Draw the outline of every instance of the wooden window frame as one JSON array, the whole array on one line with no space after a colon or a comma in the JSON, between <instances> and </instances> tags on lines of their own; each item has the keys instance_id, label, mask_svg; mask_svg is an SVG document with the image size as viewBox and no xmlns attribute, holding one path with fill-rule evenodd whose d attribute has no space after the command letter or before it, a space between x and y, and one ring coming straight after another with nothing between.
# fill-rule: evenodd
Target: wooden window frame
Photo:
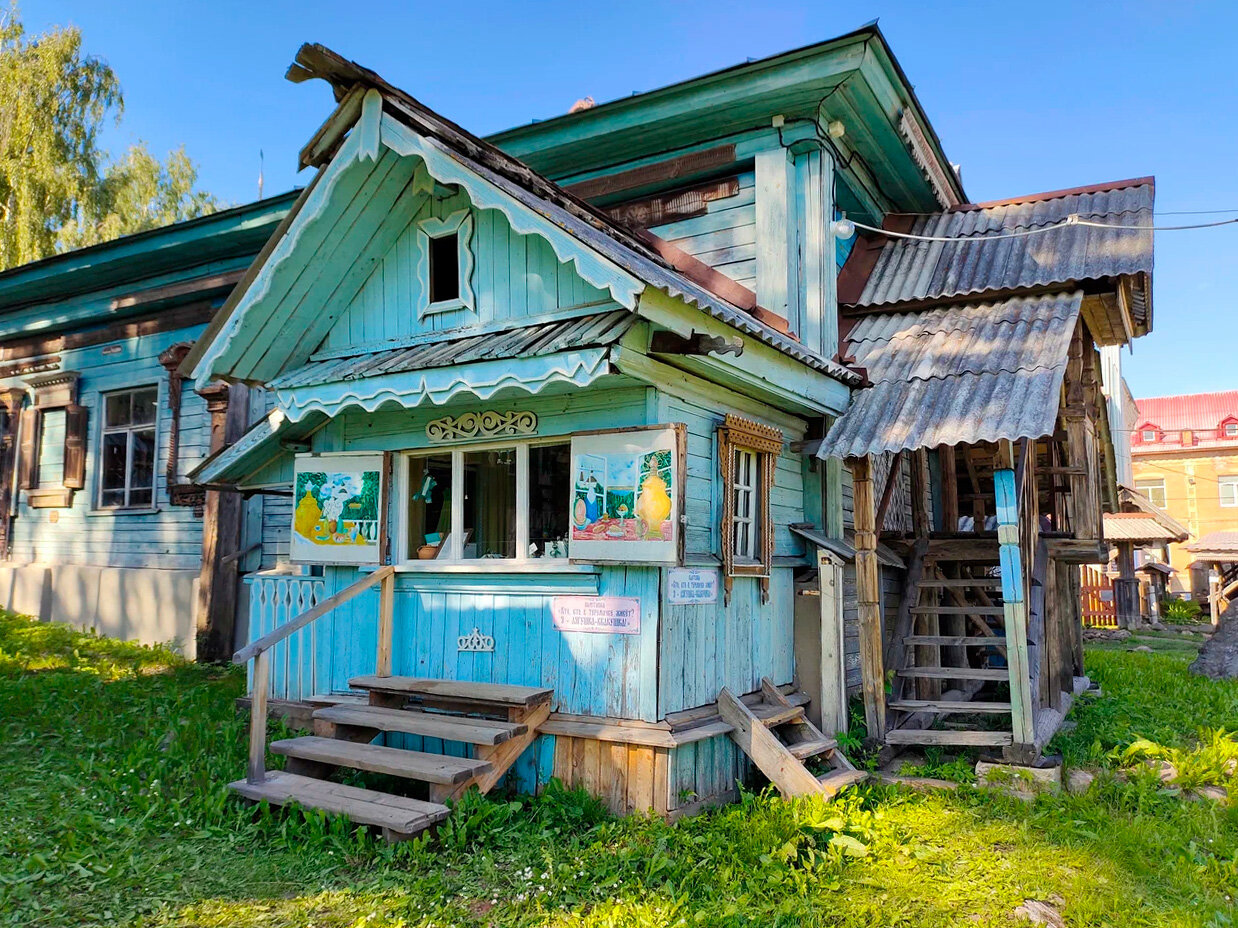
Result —
<instances>
[{"instance_id":1,"label":"wooden window frame","mask_svg":"<svg viewBox=\"0 0 1238 928\"><path fill-rule=\"evenodd\" d=\"M399 452L397 489L398 493L397 523L398 527L397 566L402 570L425 571L444 571L508 572L524 570L545 570L568 571L578 569L568 558L530 557L528 551L530 526L529 505L529 451L533 446L570 445L570 435L514 440L425 447ZM467 558L463 557L464 489L464 457L467 453L513 449L516 454L516 523L515 556L511 558ZM410 462L413 458L450 454L452 465L452 496L451 527L446 539L447 549L438 557L428 560L418 559L410 545L408 517L410 482ZM569 472L569 485L563 492L563 506L568 508L571 482Z\"/></svg>"},{"instance_id":2,"label":"wooden window frame","mask_svg":"<svg viewBox=\"0 0 1238 928\"><path fill-rule=\"evenodd\" d=\"M156 509L159 472L158 464L161 411L159 383L155 382L99 393L99 422L96 467L96 484L94 496L94 509L99 512L146 512ZM125 504L109 505L103 503L103 474L104 458L103 449L106 435L125 431L129 435L126 443ZM131 394L152 389L155 393L153 406L155 414L153 423L138 426L108 427L106 417L106 404L109 397L124 394ZM135 505L128 502L132 490L131 483L133 432L137 430L145 431L149 428L152 433L155 459L152 463L151 496L149 503Z\"/></svg>"},{"instance_id":3,"label":"wooden window frame","mask_svg":"<svg viewBox=\"0 0 1238 928\"><path fill-rule=\"evenodd\" d=\"M472 285L472 274L474 263L471 245L474 221L470 208L462 208L442 218L426 218L417 223L417 276L420 289L419 300L419 318L460 309L475 311L476 300ZM430 239L443 237L452 234L457 236L457 264L459 279L458 294L456 298L434 302L430 300L431 269L430 262Z\"/></svg>"},{"instance_id":4,"label":"wooden window frame","mask_svg":"<svg viewBox=\"0 0 1238 928\"><path fill-rule=\"evenodd\" d=\"M75 493L85 487L88 410L78 403L80 371L59 370L29 378L26 382L32 397L32 405L21 411L19 424L18 487L26 494L26 502L30 509L72 508ZM40 486L39 471L43 439L43 418L46 412L62 409L65 415L63 468L60 485Z\"/></svg>"},{"instance_id":5,"label":"wooden window frame","mask_svg":"<svg viewBox=\"0 0 1238 928\"><path fill-rule=\"evenodd\" d=\"M781 430L729 413L718 430L719 465L723 483L721 529L721 552L726 603L729 602L734 577L752 577L758 579L763 602L768 601L774 549L774 527L770 513L770 503L778 458L782 451L783 437ZM737 463L749 454L753 456L752 495L756 509L752 514L753 532L750 538L755 556L751 560L738 558L735 545L737 490L748 489L736 483Z\"/></svg>"}]
</instances>

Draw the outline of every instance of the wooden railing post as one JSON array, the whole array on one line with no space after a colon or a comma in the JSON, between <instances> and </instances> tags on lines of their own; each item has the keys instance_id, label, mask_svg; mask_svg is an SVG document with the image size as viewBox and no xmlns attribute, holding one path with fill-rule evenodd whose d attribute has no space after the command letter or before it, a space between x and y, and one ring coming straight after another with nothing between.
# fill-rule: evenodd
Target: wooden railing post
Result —
<instances>
[{"instance_id":1,"label":"wooden railing post","mask_svg":"<svg viewBox=\"0 0 1238 928\"><path fill-rule=\"evenodd\" d=\"M1034 743L1034 726L1035 706L1032 698L1028 646L1028 619L1019 514L1019 501L1016 485L1012 445L1009 441L1001 441L995 461L994 481L1007 653L1014 748L1027 747Z\"/></svg>"},{"instance_id":2,"label":"wooden railing post","mask_svg":"<svg viewBox=\"0 0 1238 928\"><path fill-rule=\"evenodd\" d=\"M269 678L269 652L264 650L258 652L255 659L251 697L251 713L247 781L251 783L262 783L265 778L265 763Z\"/></svg>"},{"instance_id":3,"label":"wooden railing post","mask_svg":"<svg viewBox=\"0 0 1238 928\"><path fill-rule=\"evenodd\" d=\"M886 725L886 702L880 602L880 570L876 554L877 530L871 457L865 456L848 460L853 476L854 494L855 565L863 697L868 737L875 741L884 741Z\"/></svg>"},{"instance_id":4,"label":"wooden railing post","mask_svg":"<svg viewBox=\"0 0 1238 928\"><path fill-rule=\"evenodd\" d=\"M392 661L392 647L395 573L388 572L382 579L380 589L380 600L376 665L376 675L380 677L391 677Z\"/></svg>"}]
</instances>

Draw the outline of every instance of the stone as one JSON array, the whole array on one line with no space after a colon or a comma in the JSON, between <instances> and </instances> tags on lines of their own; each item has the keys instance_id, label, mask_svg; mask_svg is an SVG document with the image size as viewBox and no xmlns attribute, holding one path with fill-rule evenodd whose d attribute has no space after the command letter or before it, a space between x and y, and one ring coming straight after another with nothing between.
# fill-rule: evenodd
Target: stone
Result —
<instances>
[{"instance_id":1,"label":"stone","mask_svg":"<svg viewBox=\"0 0 1238 928\"><path fill-rule=\"evenodd\" d=\"M1238 678L1238 621L1234 617L1222 622L1208 641L1203 644L1195 661L1190 665L1189 670L1193 673L1215 679Z\"/></svg>"},{"instance_id":2,"label":"stone","mask_svg":"<svg viewBox=\"0 0 1238 928\"><path fill-rule=\"evenodd\" d=\"M1127 649L1133 652L1150 653L1154 653L1154 650L1150 647L1146 645L1142 645Z\"/></svg>"},{"instance_id":3,"label":"stone","mask_svg":"<svg viewBox=\"0 0 1238 928\"><path fill-rule=\"evenodd\" d=\"M1228 791L1224 787L1208 785L1196 788L1190 792L1189 796L1193 799L1214 801L1215 802L1227 802L1229 797Z\"/></svg>"},{"instance_id":4,"label":"stone","mask_svg":"<svg viewBox=\"0 0 1238 928\"><path fill-rule=\"evenodd\" d=\"M1044 925L1050 928L1065 928L1065 922L1059 910L1051 903L1039 900L1026 899L1023 904L1015 909L1012 914L1016 917L1037 925Z\"/></svg>"},{"instance_id":5,"label":"stone","mask_svg":"<svg viewBox=\"0 0 1238 928\"><path fill-rule=\"evenodd\" d=\"M1081 794L1087 792L1091 787L1095 779L1095 774L1089 771L1082 769L1071 769L1066 776L1065 787L1068 793L1077 794Z\"/></svg>"},{"instance_id":6,"label":"stone","mask_svg":"<svg viewBox=\"0 0 1238 928\"><path fill-rule=\"evenodd\" d=\"M1001 764L978 761L976 765L977 785L998 788L1022 798L1031 798L1040 793L1058 791L1061 787L1062 766L1034 767L1009 764Z\"/></svg>"}]
</instances>

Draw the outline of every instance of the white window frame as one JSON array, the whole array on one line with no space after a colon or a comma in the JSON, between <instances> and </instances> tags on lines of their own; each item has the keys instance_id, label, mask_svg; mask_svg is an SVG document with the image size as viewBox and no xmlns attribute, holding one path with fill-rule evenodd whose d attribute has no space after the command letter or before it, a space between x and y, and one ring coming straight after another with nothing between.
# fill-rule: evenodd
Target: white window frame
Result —
<instances>
[{"instance_id":1,"label":"white window frame","mask_svg":"<svg viewBox=\"0 0 1238 928\"><path fill-rule=\"evenodd\" d=\"M1233 508L1238 507L1238 475L1223 475L1218 477L1219 493L1219 505L1223 508Z\"/></svg>"},{"instance_id":2,"label":"white window frame","mask_svg":"<svg viewBox=\"0 0 1238 928\"><path fill-rule=\"evenodd\" d=\"M1222 427L1222 433L1224 437L1238 437L1238 422L1225 422Z\"/></svg>"},{"instance_id":3,"label":"white window frame","mask_svg":"<svg viewBox=\"0 0 1238 928\"><path fill-rule=\"evenodd\" d=\"M419 319L431 315L461 309L475 311L476 300L472 285L472 277L474 262L471 247L474 220L470 209L465 208L451 213L445 217L423 219L417 225L417 259L416 264L419 289ZM454 233L457 237L459 285L457 298L430 302L431 269L430 264L430 239L443 237Z\"/></svg>"},{"instance_id":4,"label":"white window frame","mask_svg":"<svg viewBox=\"0 0 1238 928\"><path fill-rule=\"evenodd\" d=\"M140 511L154 509L157 504L159 473L160 427L162 406L159 383L152 383L99 393L97 451L95 468L96 484L94 496L96 510L109 511L135 510ZM105 435L128 431L126 445L125 504L103 504L104 484L103 476ZM114 427L107 426L107 401L109 397L139 392L152 389L155 394L155 418L150 425ZM138 430L144 431L149 428L153 432L154 458L152 470L151 500L144 504L130 504L132 468L133 431Z\"/></svg>"},{"instance_id":5,"label":"white window frame","mask_svg":"<svg viewBox=\"0 0 1238 928\"><path fill-rule=\"evenodd\" d=\"M1148 442L1156 442L1158 432L1154 429L1142 429L1141 436L1142 440Z\"/></svg>"},{"instance_id":6,"label":"white window frame","mask_svg":"<svg viewBox=\"0 0 1238 928\"><path fill-rule=\"evenodd\" d=\"M734 508L731 527L733 556L737 565L750 566L760 564L759 551L760 527L759 523L760 503L760 458L757 451L737 445L733 458L734 468L731 475L729 491L734 494Z\"/></svg>"},{"instance_id":7,"label":"white window frame","mask_svg":"<svg viewBox=\"0 0 1238 928\"><path fill-rule=\"evenodd\" d=\"M1162 509L1167 509L1167 494L1165 480L1164 478L1147 478L1145 479L1137 479L1135 482L1137 491L1149 499L1150 502ZM1158 490L1163 498L1159 502L1152 497L1152 492ZM1154 483L1160 485L1156 487L1148 487L1143 485Z\"/></svg>"},{"instance_id":8,"label":"white window frame","mask_svg":"<svg viewBox=\"0 0 1238 928\"><path fill-rule=\"evenodd\" d=\"M529 557L529 449L535 446L570 445L570 435L516 441L478 442L469 444L418 448L401 452L399 459L398 500L399 554L397 566L403 570L444 571L511 572L515 570L576 569L567 558ZM468 452L514 449L516 453L516 545L514 558L467 558L463 557L464 489L464 457ZM409 537L408 511L410 483L410 461L415 457L450 454L452 466L451 503L451 527L446 540L448 548L432 560L419 560L411 548ZM562 502L566 513L570 503L570 480L564 490Z\"/></svg>"}]
</instances>

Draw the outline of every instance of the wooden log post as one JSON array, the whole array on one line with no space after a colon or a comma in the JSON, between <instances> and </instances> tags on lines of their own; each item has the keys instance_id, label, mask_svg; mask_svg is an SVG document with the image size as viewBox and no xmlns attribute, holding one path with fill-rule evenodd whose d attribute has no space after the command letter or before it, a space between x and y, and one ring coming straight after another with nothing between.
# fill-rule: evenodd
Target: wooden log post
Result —
<instances>
[{"instance_id":1,"label":"wooden log post","mask_svg":"<svg viewBox=\"0 0 1238 928\"><path fill-rule=\"evenodd\" d=\"M255 655L253 678L251 693L249 751L246 780L251 783L262 783L265 779L265 762L268 704L269 676L269 652L263 649Z\"/></svg>"},{"instance_id":2,"label":"wooden log post","mask_svg":"<svg viewBox=\"0 0 1238 928\"><path fill-rule=\"evenodd\" d=\"M1012 716L1013 748L1015 753L1028 752L1035 741L1035 709L1032 698L1028 646L1028 625L1022 553L1020 543L1019 507L1015 478L1013 449L1009 441L1002 440L995 458L994 484L1007 646L1007 658Z\"/></svg>"},{"instance_id":3,"label":"wooden log post","mask_svg":"<svg viewBox=\"0 0 1238 928\"><path fill-rule=\"evenodd\" d=\"M1117 542L1117 562L1120 576L1114 581L1114 592L1116 619L1119 628L1130 629L1138 628L1141 623L1141 616L1138 578L1135 573L1134 562L1134 546L1132 542Z\"/></svg>"},{"instance_id":4,"label":"wooden log post","mask_svg":"<svg viewBox=\"0 0 1238 928\"><path fill-rule=\"evenodd\" d=\"M957 464L955 449L953 445L941 445L938 449L939 460L941 467L942 490L941 494L942 508L942 530L946 532L957 532L959 513Z\"/></svg>"},{"instance_id":5,"label":"wooden log post","mask_svg":"<svg viewBox=\"0 0 1238 928\"><path fill-rule=\"evenodd\" d=\"M376 677L390 677L392 672L392 650L395 574L389 571L381 581L377 652L376 659Z\"/></svg>"},{"instance_id":6,"label":"wooden log post","mask_svg":"<svg viewBox=\"0 0 1238 928\"><path fill-rule=\"evenodd\" d=\"M879 566L876 553L877 531L871 457L866 456L848 461L853 476L854 494L855 561L857 601L863 694L866 724L869 738L878 741L884 740L886 727L885 681L882 642Z\"/></svg>"}]
</instances>

